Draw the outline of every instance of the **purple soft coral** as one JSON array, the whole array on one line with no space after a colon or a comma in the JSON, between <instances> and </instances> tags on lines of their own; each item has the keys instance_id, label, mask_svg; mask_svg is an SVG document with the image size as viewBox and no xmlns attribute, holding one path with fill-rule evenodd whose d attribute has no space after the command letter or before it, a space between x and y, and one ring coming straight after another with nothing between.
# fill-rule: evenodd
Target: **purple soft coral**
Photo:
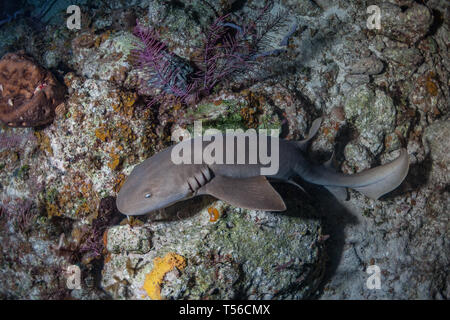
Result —
<instances>
[{"instance_id":1,"label":"purple soft coral","mask_svg":"<svg viewBox=\"0 0 450 320\"><path fill-rule=\"evenodd\" d=\"M183 63L180 58L169 52L166 45L160 41L160 37L156 31L143 27L138 23L134 30L134 34L139 37L142 43L138 48L132 51L132 55L137 67L143 71L146 76L144 87L155 87L162 90L167 95L172 96L174 100L185 101L196 85L195 82L189 82L189 76L194 70ZM152 99L149 103L150 106L162 99L160 97Z\"/></svg>"},{"instance_id":2,"label":"purple soft coral","mask_svg":"<svg viewBox=\"0 0 450 320\"><path fill-rule=\"evenodd\" d=\"M196 80L201 84L202 93L209 94L216 84L235 73L245 70L249 70L252 62L245 50L249 49L242 40L245 39L246 32L242 28L230 23L225 23L228 15L218 19L210 26L205 38L202 57L202 60L196 62L201 66L201 70L197 74ZM238 28L236 33L232 34L227 28Z\"/></svg>"},{"instance_id":3,"label":"purple soft coral","mask_svg":"<svg viewBox=\"0 0 450 320\"><path fill-rule=\"evenodd\" d=\"M37 214L32 201L28 199L17 198L9 201L9 199L4 200L2 205L0 205L0 216L5 218L12 223L13 227L20 232L24 234L31 230L34 224Z\"/></svg>"},{"instance_id":4,"label":"purple soft coral","mask_svg":"<svg viewBox=\"0 0 450 320\"><path fill-rule=\"evenodd\" d=\"M163 93L156 96L149 102L150 106L156 103L165 101L189 103L198 101L200 97L209 95L218 83L233 76L246 73L252 75L261 57L277 54L283 51L279 49L264 51L265 44L268 39L268 33L283 24L283 15L270 16L266 18L269 8L267 4L254 19L249 19L247 23L239 25L228 21L231 15L222 16L210 25L205 34L204 42L197 60L193 61L192 65L169 51L166 45L162 43L157 32L143 27L138 23L134 31L135 35L140 38L141 42L136 49L132 51L136 65L146 76L144 83L144 88L159 88Z\"/></svg>"}]
</instances>

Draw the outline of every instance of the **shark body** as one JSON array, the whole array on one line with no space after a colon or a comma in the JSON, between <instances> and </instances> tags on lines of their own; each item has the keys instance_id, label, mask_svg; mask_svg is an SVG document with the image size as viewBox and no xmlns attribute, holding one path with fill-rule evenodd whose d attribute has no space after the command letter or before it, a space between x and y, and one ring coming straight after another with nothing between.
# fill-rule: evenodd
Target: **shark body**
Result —
<instances>
[{"instance_id":1,"label":"shark body","mask_svg":"<svg viewBox=\"0 0 450 320\"><path fill-rule=\"evenodd\" d=\"M261 175L261 169L269 166L258 161L254 162L249 161L251 151L259 145L260 136L257 143L252 144L248 140L245 146L245 161L242 165L237 163L237 151L234 145L234 164L226 164L226 153L232 152L223 139L223 163L201 164L174 164L171 157L174 146L168 148L147 159L135 167L119 191L116 202L119 211L127 215L143 215L169 206L177 202L189 199L195 196L208 194L238 207L270 211L285 211L286 207L281 197L273 188L267 179L293 183L292 178L299 177L308 182L324 186L336 194L346 192L347 187L354 189L373 199L377 199L381 196L395 189L406 177L409 167L409 158L406 150L402 149L398 158L391 162L356 174L348 175L336 171L331 168L331 159L324 165L319 165L312 162L306 157L306 150L310 141L317 132L320 126L321 119L316 119L313 123L307 138L301 141L292 141L284 140L273 137L266 137L268 154L271 154L271 147L276 145L279 152L279 164L278 169L274 174ZM199 137L179 143L193 145ZM201 141L202 150L208 147L211 141Z\"/></svg>"}]
</instances>

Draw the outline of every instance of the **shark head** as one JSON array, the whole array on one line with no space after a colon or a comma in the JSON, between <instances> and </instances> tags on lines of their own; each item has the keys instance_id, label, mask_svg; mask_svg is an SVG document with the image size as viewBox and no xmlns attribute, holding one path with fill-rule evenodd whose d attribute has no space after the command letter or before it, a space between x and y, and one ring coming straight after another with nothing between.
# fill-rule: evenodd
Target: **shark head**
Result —
<instances>
[{"instance_id":1,"label":"shark head","mask_svg":"<svg viewBox=\"0 0 450 320\"><path fill-rule=\"evenodd\" d=\"M116 199L116 204L119 211L126 215L143 215L171 205L181 200L188 199L191 195L181 180L180 175L177 175L177 166L170 161L165 160L166 152L163 151L139 164L133 170L121 188Z\"/></svg>"}]
</instances>

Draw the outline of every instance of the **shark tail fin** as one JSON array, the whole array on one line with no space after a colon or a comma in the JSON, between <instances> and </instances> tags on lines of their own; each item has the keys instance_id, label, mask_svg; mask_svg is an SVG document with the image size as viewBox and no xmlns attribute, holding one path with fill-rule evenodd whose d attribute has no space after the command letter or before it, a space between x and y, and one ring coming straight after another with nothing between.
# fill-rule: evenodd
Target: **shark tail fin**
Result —
<instances>
[{"instance_id":1,"label":"shark tail fin","mask_svg":"<svg viewBox=\"0 0 450 320\"><path fill-rule=\"evenodd\" d=\"M376 200L383 195L393 190L399 186L407 175L409 168L409 157L407 152L405 149L401 149L400 156L390 163L368 170L361 174L370 174L378 177L374 182L358 187L352 187L352 189L360 192L368 197Z\"/></svg>"}]
</instances>

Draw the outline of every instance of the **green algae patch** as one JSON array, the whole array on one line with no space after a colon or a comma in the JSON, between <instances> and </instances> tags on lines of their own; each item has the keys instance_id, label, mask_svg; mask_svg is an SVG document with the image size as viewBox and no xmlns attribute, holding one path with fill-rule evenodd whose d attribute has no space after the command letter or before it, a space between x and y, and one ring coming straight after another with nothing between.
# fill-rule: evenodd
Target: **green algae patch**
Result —
<instances>
[{"instance_id":1,"label":"green algae patch","mask_svg":"<svg viewBox=\"0 0 450 320\"><path fill-rule=\"evenodd\" d=\"M26 165L21 166L15 173L15 174L19 179L24 180L28 179L28 174L30 170L30 166L26 164Z\"/></svg>"},{"instance_id":2,"label":"green algae patch","mask_svg":"<svg viewBox=\"0 0 450 320\"><path fill-rule=\"evenodd\" d=\"M222 101L207 103L199 105L195 110L187 113L187 117L191 118L195 121L202 121L202 134L209 129L216 129L223 132L227 129L246 129L245 122L240 113L242 106L235 101L227 100ZM191 135L193 134L194 125L190 124L187 128Z\"/></svg>"},{"instance_id":3,"label":"green algae patch","mask_svg":"<svg viewBox=\"0 0 450 320\"><path fill-rule=\"evenodd\" d=\"M281 122L277 114L267 105L253 105L246 100L241 102L237 100L220 100L198 105L195 110L186 112L187 118L191 119L191 123L186 127L192 136L194 127L193 121L202 121L202 134L209 129L215 129L225 133L227 129L235 130L240 129L244 130L253 129L276 129L281 130Z\"/></svg>"}]
</instances>

